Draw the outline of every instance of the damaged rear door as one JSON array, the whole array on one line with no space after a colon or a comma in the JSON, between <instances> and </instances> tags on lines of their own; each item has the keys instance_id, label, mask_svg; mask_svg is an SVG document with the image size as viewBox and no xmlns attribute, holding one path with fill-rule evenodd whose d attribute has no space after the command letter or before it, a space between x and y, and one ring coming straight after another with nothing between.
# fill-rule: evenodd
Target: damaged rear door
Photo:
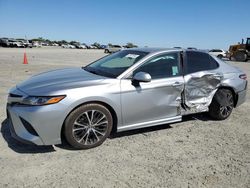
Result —
<instances>
[{"instance_id":1,"label":"damaged rear door","mask_svg":"<svg viewBox=\"0 0 250 188\"><path fill-rule=\"evenodd\" d=\"M183 90L184 86L184 81L181 69L180 62L180 52L171 52L158 55L153 57L144 63L138 68L131 73L132 76L139 72L145 72L151 75L152 81L145 83L141 82L137 85L133 84L131 79L121 79L121 99L123 122L123 126L131 128L133 127L137 128L141 127L150 126L150 124L155 124L156 120L158 122L166 120L169 118L175 117L180 115L181 94Z\"/></svg>"},{"instance_id":2,"label":"damaged rear door","mask_svg":"<svg viewBox=\"0 0 250 188\"><path fill-rule=\"evenodd\" d=\"M186 51L184 54L184 80L185 84L184 93L184 99L186 108L190 111L195 112L201 112L208 111L208 108L212 100L215 93L220 85L223 78L223 74L218 71L219 64L209 55L206 53L195 51Z\"/></svg>"}]
</instances>

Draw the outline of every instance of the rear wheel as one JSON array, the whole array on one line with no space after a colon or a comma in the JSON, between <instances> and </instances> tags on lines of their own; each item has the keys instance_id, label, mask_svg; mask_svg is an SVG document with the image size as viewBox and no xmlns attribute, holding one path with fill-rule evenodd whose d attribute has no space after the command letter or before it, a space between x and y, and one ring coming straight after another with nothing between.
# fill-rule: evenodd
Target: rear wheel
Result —
<instances>
[{"instance_id":1,"label":"rear wheel","mask_svg":"<svg viewBox=\"0 0 250 188\"><path fill-rule=\"evenodd\" d=\"M109 136L112 129L113 121L111 114L107 108L99 104L91 103L93 104L88 104L81 106L72 112L67 118L65 122L65 129L64 133L66 139L70 145L77 149L89 149L101 145L106 139Z\"/></svg>"},{"instance_id":2,"label":"rear wheel","mask_svg":"<svg viewBox=\"0 0 250 188\"><path fill-rule=\"evenodd\" d=\"M234 105L234 99L233 95L231 91L227 89L219 89L216 93L209 108L209 114L213 119L222 120L223 120L229 117L232 112Z\"/></svg>"},{"instance_id":3,"label":"rear wheel","mask_svg":"<svg viewBox=\"0 0 250 188\"><path fill-rule=\"evenodd\" d=\"M243 52L239 51L240 52L236 52L235 56L235 60L238 61L244 62L247 61L247 54Z\"/></svg>"}]
</instances>

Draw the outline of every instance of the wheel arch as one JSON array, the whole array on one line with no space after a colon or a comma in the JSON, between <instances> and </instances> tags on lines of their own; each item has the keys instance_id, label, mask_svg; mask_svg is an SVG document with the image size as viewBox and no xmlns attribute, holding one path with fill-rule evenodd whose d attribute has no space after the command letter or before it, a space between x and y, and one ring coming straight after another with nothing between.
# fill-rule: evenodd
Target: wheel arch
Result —
<instances>
[{"instance_id":1,"label":"wheel arch","mask_svg":"<svg viewBox=\"0 0 250 188\"><path fill-rule=\"evenodd\" d=\"M67 115L65 118L61 127L60 133L61 135L61 140L65 139L64 138L64 134L63 134L64 132L65 122L69 115L76 109L83 105L90 104L98 104L102 105L107 108L110 112L112 116L113 120L113 124L111 134L117 132L117 128L118 120L117 114L113 107L107 103L102 101L94 100L90 101L84 102L76 106L72 109L71 110Z\"/></svg>"},{"instance_id":2,"label":"wheel arch","mask_svg":"<svg viewBox=\"0 0 250 188\"><path fill-rule=\"evenodd\" d=\"M233 95L234 102L234 106L235 108L238 100L238 96L237 93L236 93L234 88L229 86L221 86L217 89L219 90L220 89L226 89L231 91Z\"/></svg>"}]
</instances>

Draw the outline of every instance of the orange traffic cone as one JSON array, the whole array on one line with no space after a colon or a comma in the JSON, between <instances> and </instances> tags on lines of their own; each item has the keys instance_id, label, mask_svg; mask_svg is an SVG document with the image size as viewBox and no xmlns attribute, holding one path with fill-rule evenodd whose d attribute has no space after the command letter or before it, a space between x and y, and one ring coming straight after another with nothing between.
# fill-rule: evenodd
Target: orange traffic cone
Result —
<instances>
[{"instance_id":1,"label":"orange traffic cone","mask_svg":"<svg viewBox=\"0 0 250 188\"><path fill-rule=\"evenodd\" d=\"M23 64L28 64L27 55L26 57L26 52L24 52L24 57Z\"/></svg>"}]
</instances>

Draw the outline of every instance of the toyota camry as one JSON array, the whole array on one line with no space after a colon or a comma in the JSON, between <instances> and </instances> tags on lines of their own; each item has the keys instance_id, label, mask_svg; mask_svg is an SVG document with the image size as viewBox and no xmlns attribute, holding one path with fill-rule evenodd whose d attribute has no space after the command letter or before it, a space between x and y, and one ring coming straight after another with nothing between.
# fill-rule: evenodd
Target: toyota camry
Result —
<instances>
[{"instance_id":1,"label":"toyota camry","mask_svg":"<svg viewBox=\"0 0 250 188\"><path fill-rule=\"evenodd\" d=\"M167 124L181 121L183 116L190 114L206 112L214 119L223 120L229 117L234 108L242 104L246 99L247 75L236 67L230 65L218 58L207 53L196 50L172 49L144 48L135 48L133 49L125 49L113 54L104 57L84 67L56 70L36 75L12 88L9 93L7 105L7 115L12 136L19 140L39 145L51 145L60 144L63 138L73 147L80 149L92 148L101 145L112 131L118 132L163 124Z\"/></svg>"}]
</instances>

